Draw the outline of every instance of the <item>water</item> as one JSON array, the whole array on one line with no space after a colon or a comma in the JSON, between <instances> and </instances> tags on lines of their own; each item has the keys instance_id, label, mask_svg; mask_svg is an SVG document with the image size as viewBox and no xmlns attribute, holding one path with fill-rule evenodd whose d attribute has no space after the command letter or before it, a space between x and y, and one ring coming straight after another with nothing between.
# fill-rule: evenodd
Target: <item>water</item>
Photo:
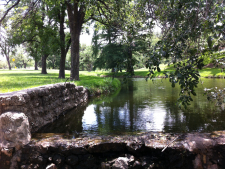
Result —
<instances>
[{"instance_id":1,"label":"water","mask_svg":"<svg viewBox=\"0 0 225 169\"><path fill-rule=\"evenodd\" d=\"M180 109L176 103L179 95L179 88L178 84L175 88L171 88L171 84L168 80L162 79L156 79L153 81L145 81L145 79L131 79L129 83L123 85L120 91L112 96L105 97L103 96L90 101L88 106L80 107L69 112L65 116L61 116L57 121L43 128L39 133L61 133L71 135L76 138L80 134L93 134L97 135L108 134L113 135L134 134L142 132L147 132L151 131L158 132L184 133L191 132L208 132L225 129L225 111L222 111L212 103L208 102L205 95L203 97L204 88L211 88L216 86L219 88L224 88L224 79L202 79L202 83L198 85L197 92L197 96L193 97L194 101L187 109Z\"/></svg>"}]
</instances>

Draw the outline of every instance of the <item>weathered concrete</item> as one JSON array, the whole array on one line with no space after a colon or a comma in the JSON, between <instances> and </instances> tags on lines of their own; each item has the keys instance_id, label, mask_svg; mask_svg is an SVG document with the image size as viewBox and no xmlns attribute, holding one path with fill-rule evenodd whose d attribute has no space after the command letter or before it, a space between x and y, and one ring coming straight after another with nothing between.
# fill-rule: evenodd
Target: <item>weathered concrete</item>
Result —
<instances>
[{"instance_id":1,"label":"weathered concrete","mask_svg":"<svg viewBox=\"0 0 225 169\"><path fill-rule=\"evenodd\" d=\"M28 117L30 126L31 128L31 132L35 132L41 127L55 120L61 113L73 108L82 103L87 102L88 98L88 90L81 86L76 86L72 83L59 83L57 84L53 84L25 90L15 92L0 94L0 115L6 112L19 112L23 113Z\"/></svg>"},{"instance_id":2,"label":"weathered concrete","mask_svg":"<svg viewBox=\"0 0 225 169\"><path fill-rule=\"evenodd\" d=\"M97 136L72 139L63 139L63 137L59 135L52 137L39 140L34 140L20 149L21 152L16 154L10 152L11 159L8 159L7 164L13 165L14 169L27 168L38 168L42 169L51 168L97 169L115 169L130 168L134 169L143 168L160 168L164 169L173 168L179 168L190 169L194 168L199 169L206 169L213 168L222 169L225 165L225 148L224 144L225 140L225 133L220 132L216 132L213 134L203 134L195 133L178 135L180 134L151 133L147 133L134 136Z\"/></svg>"}]
</instances>

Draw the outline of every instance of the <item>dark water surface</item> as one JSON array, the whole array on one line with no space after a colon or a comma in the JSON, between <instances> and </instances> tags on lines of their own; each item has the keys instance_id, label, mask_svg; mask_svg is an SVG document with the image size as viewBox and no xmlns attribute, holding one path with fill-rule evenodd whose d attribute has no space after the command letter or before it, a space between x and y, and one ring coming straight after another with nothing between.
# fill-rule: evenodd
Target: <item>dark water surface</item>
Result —
<instances>
[{"instance_id":1,"label":"dark water surface","mask_svg":"<svg viewBox=\"0 0 225 169\"><path fill-rule=\"evenodd\" d=\"M202 84L199 84L197 91L197 96L193 97L194 101L186 110L180 109L176 103L179 93L179 88L178 84L175 88L171 88L171 84L168 80L162 79L155 79L154 82L150 81L145 82L145 79L131 79L129 83L124 84L120 91L112 96L97 98L89 102L88 106L80 107L69 112L64 116L59 117L59 119L53 123L41 129L40 133L65 133L73 136L77 136L80 134L94 134L98 135L107 134L115 135L120 134L133 134L141 132L147 132L151 131L162 132L183 133L199 131L200 132L209 132L217 130L225 130L225 111L221 111L219 108L214 106L214 104L207 101L206 96L203 96L204 88L211 88L213 87L224 88L225 79L202 79Z\"/></svg>"}]
</instances>

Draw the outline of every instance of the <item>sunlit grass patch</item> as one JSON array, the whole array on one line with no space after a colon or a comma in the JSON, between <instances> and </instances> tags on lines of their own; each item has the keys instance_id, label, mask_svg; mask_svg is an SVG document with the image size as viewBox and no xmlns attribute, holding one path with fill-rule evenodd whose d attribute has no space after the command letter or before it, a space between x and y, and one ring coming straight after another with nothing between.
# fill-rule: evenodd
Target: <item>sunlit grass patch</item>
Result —
<instances>
[{"instance_id":1,"label":"sunlit grass patch","mask_svg":"<svg viewBox=\"0 0 225 169\"><path fill-rule=\"evenodd\" d=\"M100 92L107 91L113 91L119 88L121 82L117 79L112 80L112 78L103 78L96 76L96 72L81 72L80 75L80 81L70 81L69 79L70 75L70 71L66 71L66 78L64 79L59 79L58 76L58 70L48 70L48 74L41 74L41 70L13 70L9 71L5 70L0 70L0 93L4 93L9 92L22 90L24 89L36 87L44 85L57 83L64 82L67 80L67 82L72 82L76 84L77 85L83 86L88 88L93 91L91 92L100 91Z\"/></svg>"},{"instance_id":2,"label":"sunlit grass patch","mask_svg":"<svg viewBox=\"0 0 225 169\"><path fill-rule=\"evenodd\" d=\"M224 73L223 69L219 68L205 68L199 71L202 78L203 77L220 77L224 78L225 76L225 71Z\"/></svg>"}]
</instances>

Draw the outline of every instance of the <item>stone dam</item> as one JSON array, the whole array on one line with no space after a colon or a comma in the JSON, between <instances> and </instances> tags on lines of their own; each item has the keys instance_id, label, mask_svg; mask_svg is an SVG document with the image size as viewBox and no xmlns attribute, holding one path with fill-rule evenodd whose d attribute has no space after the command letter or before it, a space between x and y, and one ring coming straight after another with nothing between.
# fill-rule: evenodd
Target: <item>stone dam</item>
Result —
<instances>
[{"instance_id":1,"label":"stone dam","mask_svg":"<svg viewBox=\"0 0 225 169\"><path fill-rule=\"evenodd\" d=\"M72 169L138 169L161 168L170 169L179 168L190 169L194 168L199 169L219 169L225 168L225 131L216 131L212 133L159 133L155 132L141 133L136 135L116 136L111 135L105 136L87 136L69 139L57 134L49 138L33 139L32 134L42 127L56 120L62 114L73 108L77 108L88 101L88 90L81 86L76 86L72 83L61 83L57 84L53 84L11 93L0 94L0 169Z\"/></svg>"}]
</instances>

